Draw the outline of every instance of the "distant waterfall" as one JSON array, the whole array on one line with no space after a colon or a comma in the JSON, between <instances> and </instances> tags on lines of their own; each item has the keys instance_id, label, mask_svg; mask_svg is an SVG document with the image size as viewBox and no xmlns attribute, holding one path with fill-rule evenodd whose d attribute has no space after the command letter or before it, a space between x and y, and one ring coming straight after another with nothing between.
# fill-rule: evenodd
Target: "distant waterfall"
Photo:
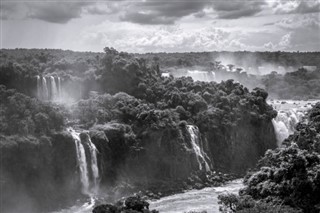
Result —
<instances>
[{"instance_id":1,"label":"distant waterfall","mask_svg":"<svg viewBox=\"0 0 320 213\"><path fill-rule=\"evenodd\" d=\"M272 104L274 108L278 110L278 113L277 117L272 120L272 121L275 131L278 144L280 146L283 141L290 135L294 133L296 126L298 123L303 121L304 116L308 109L310 109L314 101L271 101L271 106Z\"/></svg>"},{"instance_id":2,"label":"distant waterfall","mask_svg":"<svg viewBox=\"0 0 320 213\"><path fill-rule=\"evenodd\" d=\"M189 76L193 78L193 80L198 81L196 80L201 81L206 81L204 82L214 81L215 79L215 73L212 71L201 71L195 70L191 71L189 70L187 74L187 76Z\"/></svg>"},{"instance_id":3,"label":"distant waterfall","mask_svg":"<svg viewBox=\"0 0 320 213\"><path fill-rule=\"evenodd\" d=\"M80 137L80 133L75 131L73 128L69 127L67 130L69 131L73 138L75 142L76 151L77 155L77 161L79 165L80 176L80 180L82 185L82 192L85 194L89 194L93 193L97 190L99 178L99 172L97 160L97 150L95 146L92 142L90 137L88 134L88 140L84 141L82 141ZM89 151L91 162L89 162L89 167L88 165L86 153L85 145L87 145L89 149ZM89 175L89 169L91 173ZM86 142L87 144L84 143Z\"/></svg>"},{"instance_id":4,"label":"distant waterfall","mask_svg":"<svg viewBox=\"0 0 320 213\"><path fill-rule=\"evenodd\" d=\"M45 77L42 77L42 88L41 86L42 92L42 98L43 100L47 100L49 99L49 95L47 82Z\"/></svg>"},{"instance_id":5,"label":"distant waterfall","mask_svg":"<svg viewBox=\"0 0 320 213\"><path fill-rule=\"evenodd\" d=\"M62 96L61 83L61 79L62 78L58 77L58 97L61 98Z\"/></svg>"},{"instance_id":6,"label":"distant waterfall","mask_svg":"<svg viewBox=\"0 0 320 213\"><path fill-rule=\"evenodd\" d=\"M51 100L56 100L58 97L58 89L56 84L55 79L53 76L50 76L51 88Z\"/></svg>"},{"instance_id":7,"label":"distant waterfall","mask_svg":"<svg viewBox=\"0 0 320 213\"><path fill-rule=\"evenodd\" d=\"M40 99L42 95L42 90L41 92L42 89L41 80L39 75L36 76L37 80L37 97Z\"/></svg>"},{"instance_id":8,"label":"distant waterfall","mask_svg":"<svg viewBox=\"0 0 320 213\"><path fill-rule=\"evenodd\" d=\"M62 91L61 85L61 81L60 77L49 76L47 77L41 77L38 75L36 76L37 82L37 96L39 100L46 101L58 101L60 100L62 96L60 95L62 94L61 89Z\"/></svg>"},{"instance_id":9,"label":"distant waterfall","mask_svg":"<svg viewBox=\"0 0 320 213\"><path fill-rule=\"evenodd\" d=\"M289 135L290 135L294 133L296 125L301 121L304 115L304 113L293 109L292 110L286 111L279 111L277 116L276 118L272 120L272 122L276 131L276 135L278 143L279 146Z\"/></svg>"},{"instance_id":10,"label":"distant waterfall","mask_svg":"<svg viewBox=\"0 0 320 213\"><path fill-rule=\"evenodd\" d=\"M206 171L210 171L210 169L209 165L204 156L203 150L201 148L199 142L199 131L197 127L192 125L187 125L187 128L190 135L192 148L195 154L196 154L197 162L198 160L199 169L202 170L202 163L206 164L205 165L205 169Z\"/></svg>"}]
</instances>

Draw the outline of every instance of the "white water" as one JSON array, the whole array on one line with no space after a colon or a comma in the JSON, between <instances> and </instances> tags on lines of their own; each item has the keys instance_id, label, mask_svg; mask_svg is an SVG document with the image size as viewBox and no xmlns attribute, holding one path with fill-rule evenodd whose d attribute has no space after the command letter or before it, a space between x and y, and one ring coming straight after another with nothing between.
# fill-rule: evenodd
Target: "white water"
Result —
<instances>
[{"instance_id":1,"label":"white water","mask_svg":"<svg viewBox=\"0 0 320 213\"><path fill-rule=\"evenodd\" d=\"M208 71L190 70L189 69L186 75L187 76L189 76L193 78L193 80L198 81L206 81L204 82L214 81L215 79L215 73L212 71L208 72Z\"/></svg>"},{"instance_id":2,"label":"white water","mask_svg":"<svg viewBox=\"0 0 320 213\"><path fill-rule=\"evenodd\" d=\"M80 179L82 186L82 193L88 195L93 196L91 195L97 193L99 181L99 172L97 160L97 150L95 146L92 142L89 136L88 137L87 144L89 148L90 157L91 159L90 166L88 166L88 164L84 145L83 144L80 137L80 133L75 131L73 128L69 127L67 130L69 131L73 138L75 142L76 151L77 155L77 159L80 173ZM92 178L91 176L92 183L90 180L88 169L91 169Z\"/></svg>"},{"instance_id":3,"label":"white water","mask_svg":"<svg viewBox=\"0 0 320 213\"><path fill-rule=\"evenodd\" d=\"M45 77L42 77L42 85L41 89L42 93L42 97L40 97L44 100L48 100L49 96L47 85L47 82Z\"/></svg>"},{"instance_id":4,"label":"white water","mask_svg":"<svg viewBox=\"0 0 320 213\"><path fill-rule=\"evenodd\" d=\"M209 213L219 213L218 195L225 193L238 193L239 189L243 188L242 180L238 179L220 187L212 187L206 188L199 190L191 190L184 193L174 195L170 196L164 197L158 200L152 201L150 203L149 209L155 209L163 213L182 213L192 211L206 211Z\"/></svg>"},{"instance_id":5,"label":"white water","mask_svg":"<svg viewBox=\"0 0 320 213\"><path fill-rule=\"evenodd\" d=\"M93 191L96 193L98 189L99 177L99 172L97 158L97 151L96 147L92 142L90 136L88 139L88 143L90 151L91 157L91 167L93 179Z\"/></svg>"},{"instance_id":6,"label":"white water","mask_svg":"<svg viewBox=\"0 0 320 213\"><path fill-rule=\"evenodd\" d=\"M77 157L77 159L80 171L80 178L82 185L82 190L83 194L88 194L89 192L89 180L87 167L87 163L84 146L82 145L80 137L80 133L76 132L74 129L70 128L68 128L68 130L72 136L75 142Z\"/></svg>"},{"instance_id":7,"label":"white water","mask_svg":"<svg viewBox=\"0 0 320 213\"><path fill-rule=\"evenodd\" d=\"M53 212L51 213L91 213L93 208L94 208L96 201L93 197L89 197L91 198L86 202L81 204L75 205L69 208Z\"/></svg>"},{"instance_id":8,"label":"white water","mask_svg":"<svg viewBox=\"0 0 320 213\"><path fill-rule=\"evenodd\" d=\"M36 76L37 82L37 96L39 100L46 101L59 101L61 98L62 91L61 86L61 81L60 77L52 77L54 76L45 77L41 77L38 75ZM50 84L47 83L47 77L50 81ZM56 83L56 78L57 78L57 82L59 83Z\"/></svg>"},{"instance_id":9,"label":"white water","mask_svg":"<svg viewBox=\"0 0 320 213\"><path fill-rule=\"evenodd\" d=\"M51 99L54 101L58 99L59 98L58 94L58 90L55 80L56 79L52 76L50 76L51 88Z\"/></svg>"},{"instance_id":10,"label":"white water","mask_svg":"<svg viewBox=\"0 0 320 213\"><path fill-rule=\"evenodd\" d=\"M273 125L275 130L278 144L279 147L283 141L290 135L294 133L296 125L304 119L304 115L306 114L307 110L311 108L313 104L314 104L318 101L302 101L282 100L276 100L272 101L268 101L278 112L278 114L276 118L272 120Z\"/></svg>"},{"instance_id":11,"label":"white water","mask_svg":"<svg viewBox=\"0 0 320 213\"><path fill-rule=\"evenodd\" d=\"M58 79L58 97L61 98L62 96L61 82L61 78L59 76Z\"/></svg>"},{"instance_id":12,"label":"white water","mask_svg":"<svg viewBox=\"0 0 320 213\"><path fill-rule=\"evenodd\" d=\"M205 164L205 169L206 171L210 171L210 169L209 165L204 156L204 152L201 148L199 143L199 139L198 134L199 136L199 131L197 127L192 125L187 125L187 128L191 138L191 143L192 147L197 159L199 167L199 170L202 170L202 162L206 163Z\"/></svg>"}]
</instances>

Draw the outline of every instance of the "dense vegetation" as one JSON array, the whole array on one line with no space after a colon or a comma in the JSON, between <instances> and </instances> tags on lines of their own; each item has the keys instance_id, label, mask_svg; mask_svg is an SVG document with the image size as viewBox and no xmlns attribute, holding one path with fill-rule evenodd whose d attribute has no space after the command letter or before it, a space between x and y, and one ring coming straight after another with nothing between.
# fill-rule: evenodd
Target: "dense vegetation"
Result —
<instances>
[{"instance_id":1,"label":"dense vegetation","mask_svg":"<svg viewBox=\"0 0 320 213\"><path fill-rule=\"evenodd\" d=\"M234 65L243 67L247 66L251 66L253 68L267 64L272 64L278 66L298 68L302 66L316 66L320 67L319 56L319 52L283 52L279 51L275 52L250 52L246 51L232 52L221 51L223 52L201 52L179 53L154 53L140 54L141 57L151 60L155 60L159 62L161 68L178 67L187 67L200 66L209 67L213 65L215 61L220 61L225 59Z\"/></svg>"},{"instance_id":2,"label":"dense vegetation","mask_svg":"<svg viewBox=\"0 0 320 213\"><path fill-rule=\"evenodd\" d=\"M53 131L61 131L64 125L64 119L65 112L61 106L51 104L42 102L34 98L31 98L23 94L19 93L12 89L7 90L5 86L0 85L0 101L1 99L0 108L0 134L9 135L37 135L48 134Z\"/></svg>"},{"instance_id":3,"label":"dense vegetation","mask_svg":"<svg viewBox=\"0 0 320 213\"><path fill-rule=\"evenodd\" d=\"M246 187L240 192L240 196L232 195L225 195L220 197L225 212L250 212L261 209L259 212L272 212L272 210L277 209L281 212L319 212L320 208L320 140L319 136L320 128L320 102L308 113L309 124L299 124L296 132L285 141L284 146L275 150L268 150L265 155L259 162L257 170L248 173L244 181Z\"/></svg>"},{"instance_id":4,"label":"dense vegetation","mask_svg":"<svg viewBox=\"0 0 320 213\"><path fill-rule=\"evenodd\" d=\"M93 90L104 92L114 93L121 91L131 93L128 89L136 83L140 83L143 78L146 79L145 75L149 70L148 78L152 78L153 74L168 70L173 73L196 69L212 71L216 71L217 81L230 79L234 79L249 88L252 89L256 87L264 88L272 98L292 99L319 98L320 84L319 59L319 52L215 52L193 53L166 53L130 54L122 52L118 52L111 48L106 48L107 58L105 53L82 52L78 52L48 49L20 49L10 50L2 49L0 52L0 83L31 96L35 96L35 75L47 75L60 76L64 82L72 82L75 84L81 84L82 97L88 97L88 91ZM279 66L291 71L297 70L303 66L318 66L317 70L312 72L302 69L296 72L278 75L277 73L271 71L278 71ZM265 66L266 72L270 73L263 76L258 75L258 67ZM226 68L234 68L233 73L220 68L223 66ZM248 70L242 69L250 67L253 71L249 75ZM121 80L125 83L119 84L117 80ZM139 70L139 72L132 72L132 70Z\"/></svg>"},{"instance_id":5,"label":"dense vegetation","mask_svg":"<svg viewBox=\"0 0 320 213\"><path fill-rule=\"evenodd\" d=\"M112 205L113 204L107 204L98 206L93 209L92 213L140 213L138 212L147 213L158 213L158 211L154 210L149 210L149 203L140 197L138 196L131 196L133 197L129 197L124 200L119 200L116 204Z\"/></svg>"},{"instance_id":6,"label":"dense vegetation","mask_svg":"<svg viewBox=\"0 0 320 213\"><path fill-rule=\"evenodd\" d=\"M279 75L276 73L272 73L262 77L262 83L270 95L271 97L283 99L320 99L320 70L314 71L309 71L305 69L299 69L298 71L287 73L284 75Z\"/></svg>"},{"instance_id":7,"label":"dense vegetation","mask_svg":"<svg viewBox=\"0 0 320 213\"><path fill-rule=\"evenodd\" d=\"M266 102L268 94L265 90L257 88L251 90L237 82L230 79L219 83L194 81L191 77L163 78L159 66L159 59L141 59L132 54L119 52L111 48L104 48L105 53L77 53L69 51L51 50L1 50L1 59L0 83L6 85L0 87L1 105L0 120L0 131L4 140L13 135L42 137L47 134L49 143L44 149L58 147L52 156L45 154L52 164L59 156L61 149L74 154L72 137L63 131L69 124L88 130L91 137L99 152L99 163L101 174L101 185L116 184L123 180L138 185L158 187L165 182L176 181L179 185L188 186L187 178L195 171L201 172L190 141L187 125L195 125L199 128L198 142L203 148L211 168L218 171L243 174L247 168L253 166L266 150L276 146L274 131L271 121L277 114ZM36 88L35 75L55 75L62 78L64 83L71 82L82 85L83 96L67 110L53 103L45 102L24 95L19 92L32 96ZM47 167L39 162L38 168L31 173L41 174L44 166L48 171L44 177L52 176L57 169L53 166ZM76 160L68 158L73 169L68 172L74 174ZM256 197L248 193L252 200L262 198L262 194ZM30 152L39 149L35 144ZM309 170L316 169L307 163ZM289 146L289 150L298 148ZM16 170L11 174L16 177ZM58 174L66 174L66 170ZM210 179L210 183L218 183ZM317 157L311 156L312 161ZM16 150L12 145L11 150ZM10 88L16 88L17 92Z\"/></svg>"}]
</instances>

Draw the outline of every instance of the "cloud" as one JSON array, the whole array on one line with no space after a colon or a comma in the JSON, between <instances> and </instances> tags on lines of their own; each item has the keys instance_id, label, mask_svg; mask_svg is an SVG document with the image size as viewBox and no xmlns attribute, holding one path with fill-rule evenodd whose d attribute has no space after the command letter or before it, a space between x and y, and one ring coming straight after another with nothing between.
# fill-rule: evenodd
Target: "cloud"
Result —
<instances>
[{"instance_id":1,"label":"cloud","mask_svg":"<svg viewBox=\"0 0 320 213\"><path fill-rule=\"evenodd\" d=\"M53 23L59 23L61 24L66 23L72 19L81 17L83 7L91 3L85 2L75 2L71 3L67 2L63 2L58 4L57 3L45 2L38 2L36 3L27 3L29 10L27 17L35 19L39 19L45 21Z\"/></svg>"},{"instance_id":2,"label":"cloud","mask_svg":"<svg viewBox=\"0 0 320 213\"><path fill-rule=\"evenodd\" d=\"M262 0L263 1L242 1L227 0L223 1L213 1L213 7L217 14L217 17L223 19L236 19L241 17L245 17L252 16L262 11L264 6L267 4Z\"/></svg>"},{"instance_id":3,"label":"cloud","mask_svg":"<svg viewBox=\"0 0 320 213\"><path fill-rule=\"evenodd\" d=\"M197 2L193 0L173 1L147 0L143 2L135 2L127 5L124 14L121 15L120 20L134 23L145 24L173 24L177 20L181 18L192 14L196 14L202 11L208 4L208 2L201 1Z\"/></svg>"},{"instance_id":4,"label":"cloud","mask_svg":"<svg viewBox=\"0 0 320 213\"><path fill-rule=\"evenodd\" d=\"M272 45L265 43L266 47L272 47L272 49L289 50L312 51L319 51L320 49L319 34L320 36L320 22L318 14L305 14L303 15L296 15L289 17L284 18L276 23L275 24L283 33L283 35L278 43L272 43Z\"/></svg>"},{"instance_id":5,"label":"cloud","mask_svg":"<svg viewBox=\"0 0 320 213\"><path fill-rule=\"evenodd\" d=\"M271 6L273 9L274 13L279 14L300 14L315 13L320 12L320 4L319 0L306 0L308 1L300 0L294 0L290 1L276 0L271 5Z\"/></svg>"},{"instance_id":6,"label":"cloud","mask_svg":"<svg viewBox=\"0 0 320 213\"><path fill-rule=\"evenodd\" d=\"M239 1L230 0L220 1L204 1L184 0L174 1L147 0L142 2L136 2L129 4L127 8L125 9L125 13L121 15L120 20L134 23L145 24L174 24L178 20L183 17L190 15L194 15L196 18L200 18L204 17L208 13L205 11L211 11L210 14L219 19L236 19L238 18L252 16L262 11L266 4L264 0L254 1L249 0Z\"/></svg>"},{"instance_id":7,"label":"cloud","mask_svg":"<svg viewBox=\"0 0 320 213\"><path fill-rule=\"evenodd\" d=\"M241 42L241 32L230 32L223 29L215 28L210 26L192 30L193 31L177 26L150 26L147 28L141 25L126 22L117 24L117 30L107 30L107 25L109 29L114 27L115 24L107 21L102 24L93 27L89 29L84 29L80 37L81 43L86 44L90 42L98 47L111 46L122 51L137 52L173 52L223 50L243 50L247 49L247 46ZM136 31L132 31L133 27Z\"/></svg>"},{"instance_id":8,"label":"cloud","mask_svg":"<svg viewBox=\"0 0 320 213\"><path fill-rule=\"evenodd\" d=\"M63 24L73 19L81 17L84 11L87 11L87 13L94 13L92 5L96 5L96 2L84 1L75 2L61 1L62 2L56 1L42 1L44 2L36 1L29 1L27 0L23 2L17 2L13 1L11 2L5 2L1 4L1 19L5 20L10 19L36 19L52 23L56 23Z\"/></svg>"},{"instance_id":9,"label":"cloud","mask_svg":"<svg viewBox=\"0 0 320 213\"><path fill-rule=\"evenodd\" d=\"M286 47L290 46L292 38L292 32L288 33L283 36L282 37L279 43L279 46L284 48L288 48Z\"/></svg>"}]
</instances>

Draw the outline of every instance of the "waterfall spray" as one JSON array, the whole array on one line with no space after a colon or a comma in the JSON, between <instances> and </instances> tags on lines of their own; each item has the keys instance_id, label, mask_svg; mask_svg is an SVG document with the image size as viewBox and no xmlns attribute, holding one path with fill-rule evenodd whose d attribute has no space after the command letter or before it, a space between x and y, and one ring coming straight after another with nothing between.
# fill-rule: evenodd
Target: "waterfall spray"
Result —
<instances>
[{"instance_id":1,"label":"waterfall spray","mask_svg":"<svg viewBox=\"0 0 320 213\"><path fill-rule=\"evenodd\" d=\"M38 99L41 99L41 80L39 75L36 76L37 82L37 95Z\"/></svg>"},{"instance_id":2,"label":"waterfall spray","mask_svg":"<svg viewBox=\"0 0 320 213\"><path fill-rule=\"evenodd\" d=\"M84 194L88 194L89 192L89 180L87 167L87 163L84 146L82 145L80 137L80 133L76 132L74 129L70 128L68 128L68 130L72 136L75 142L76 149L77 159L79 165L80 175L80 180L82 184L82 191Z\"/></svg>"},{"instance_id":3,"label":"waterfall spray","mask_svg":"<svg viewBox=\"0 0 320 213\"><path fill-rule=\"evenodd\" d=\"M97 157L97 150L95 146L92 142L90 137L87 133L88 139L86 141L89 148L90 157L91 161L88 167L88 163L87 161L84 143L81 139L80 137L80 133L75 131L73 128L69 127L67 130L69 131L73 138L75 142L76 151L77 155L77 161L79 165L80 176L80 180L82 185L82 190L83 194L87 194L89 195L92 193L96 193L98 187L99 181L99 171ZM88 169L90 169L91 170L92 178L91 178L93 182L91 185L90 180Z\"/></svg>"},{"instance_id":4,"label":"waterfall spray","mask_svg":"<svg viewBox=\"0 0 320 213\"><path fill-rule=\"evenodd\" d=\"M99 173L97 157L97 151L96 147L92 142L90 137L88 137L88 143L90 151L91 157L91 167L93 179L93 188L95 192L97 189L98 184L99 180Z\"/></svg>"},{"instance_id":5,"label":"waterfall spray","mask_svg":"<svg viewBox=\"0 0 320 213\"><path fill-rule=\"evenodd\" d=\"M58 78L58 94L60 100L62 97L61 83L61 78L60 77L56 77Z\"/></svg>"},{"instance_id":6,"label":"waterfall spray","mask_svg":"<svg viewBox=\"0 0 320 213\"><path fill-rule=\"evenodd\" d=\"M202 170L202 162L206 163L205 164L205 169L206 171L210 171L210 169L209 165L206 160L204 156L203 151L200 146L199 142L199 138L198 136L199 132L197 127L192 125L187 125L187 128L191 138L191 142L192 148L195 154L196 154L197 162L198 160L199 169Z\"/></svg>"},{"instance_id":7,"label":"waterfall spray","mask_svg":"<svg viewBox=\"0 0 320 213\"><path fill-rule=\"evenodd\" d=\"M301 101L279 100L277 101L273 101L269 102L273 105L274 108L278 110L278 114L277 117L272 120L272 121L276 135L278 146L280 146L284 140L294 133L296 126L299 122L303 122L306 120L304 117L308 109L310 109L313 103L317 102L315 101Z\"/></svg>"},{"instance_id":8,"label":"waterfall spray","mask_svg":"<svg viewBox=\"0 0 320 213\"><path fill-rule=\"evenodd\" d=\"M187 76L189 76L193 78L193 80L195 80L196 82L196 80L208 82L216 80L215 79L215 73L213 71L207 72L209 71L202 71L194 70L192 71L188 70Z\"/></svg>"},{"instance_id":9,"label":"waterfall spray","mask_svg":"<svg viewBox=\"0 0 320 213\"><path fill-rule=\"evenodd\" d=\"M42 92L42 99L45 100L49 100L49 94L47 84L46 78L44 77L42 77L42 84L41 88Z\"/></svg>"},{"instance_id":10,"label":"waterfall spray","mask_svg":"<svg viewBox=\"0 0 320 213\"><path fill-rule=\"evenodd\" d=\"M57 99L58 97L58 90L56 85L55 78L52 76L50 76L51 86L51 100L53 100L53 101Z\"/></svg>"}]
</instances>

